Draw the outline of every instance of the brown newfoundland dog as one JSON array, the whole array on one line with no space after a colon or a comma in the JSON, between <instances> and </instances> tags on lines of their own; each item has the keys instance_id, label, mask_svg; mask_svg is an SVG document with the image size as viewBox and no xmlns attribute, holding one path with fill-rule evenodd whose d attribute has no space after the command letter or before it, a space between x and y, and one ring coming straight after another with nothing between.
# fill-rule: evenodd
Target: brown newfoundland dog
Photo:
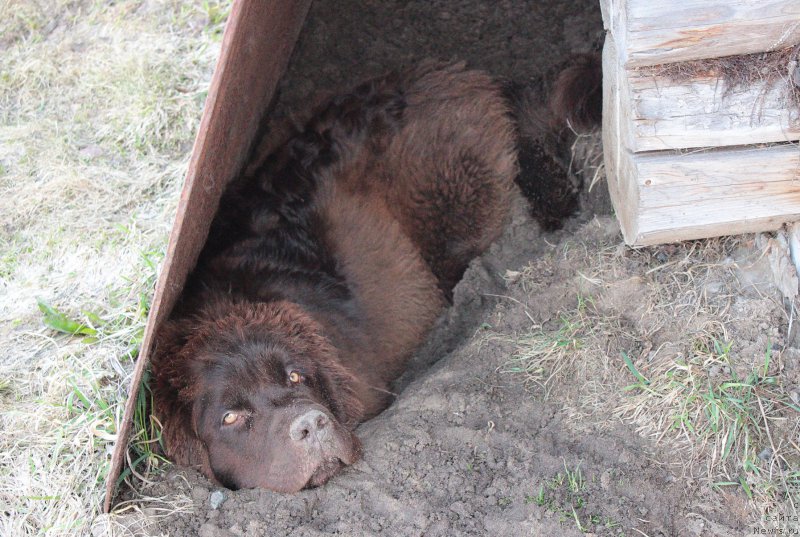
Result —
<instances>
[{"instance_id":1,"label":"brown newfoundland dog","mask_svg":"<svg viewBox=\"0 0 800 537\"><path fill-rule=\"evenodd\" d=\"M302 128L285 138L256 169L228 186L199 261L169 322L160 331L153 363L155 413L161 421L167 455L177 463L198 468L208 477L231 489L256 486L289 493L320 484L360 457L360 443L353 431L358 424L384 410L390 402L390 388L442 310L471 259L483 252L504 228L518 167L517 130L509 102L498 83L485 73L453 65L428 63L406 72L369 81L318 108Z\"/></svg>"}]
</instances>

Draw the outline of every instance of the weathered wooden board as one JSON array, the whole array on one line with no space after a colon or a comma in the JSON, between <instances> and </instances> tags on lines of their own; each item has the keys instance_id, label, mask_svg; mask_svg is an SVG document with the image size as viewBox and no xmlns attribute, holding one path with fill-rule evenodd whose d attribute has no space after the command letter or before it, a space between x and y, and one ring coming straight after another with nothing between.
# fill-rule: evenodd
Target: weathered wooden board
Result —
<instances>
[{"instance_id":1,"label":"weathered wooden board","mask_svg":"<svg viewBox=\"0 0 800 537\"><path fill-rule=\"evenodd\" d=\"M800 140L800 109L790 100L789 79L785 75L772 83L763 80L741 87L729 88L719 74L712 71L678 80L661 66L627 69L623 67L616 56L616 41L608 35L606 46L611 47L612 52L604 56L603 71L616 71L620 95L619 137L624 145L634 152L690 148L731 146Z\"/></svg>"},{"instance_id":2,"label":"weathered wooden board","mask_svg":"<svg viewBox=\"0 0 800 537\"><path fill-rule=\"evenodd\" d=\"M630 158L622 158L623 153L629 153L621 138L621 105L620 76L625 72L620 69L607 69L606 65L614 65L618 62L613 41L607 36L603 52L603 106L602 123L603 151L607 182L611 198L625 241L629 244L633 244L636 238L636 226L639 202L638 190L630 168Z\"/></svg>"},{"instance_id":3,"label":"weathered wooden board","mask_svg":"<svg viewBox=\"0 0 800 537\"><path fill-rule=\"evenodd\" d=\"M640 202L634 228L631 233L633 243L645 244L777 229L785 222L800 219L800 149L792 144L768 147L721 150L690 154L639 154L623 153L623 157L631 161L624 166L634 173Z\"/></svg>"},{"instance_id":4,"label":"weathered wooden board","mask_svg":"<svg viewBox=\"0 0 800 537\"><path fill-rule=\"evenodd\" d=\"M620 71L608 70L604 72L604 155L610 193L626 242L632 245L644 245L723 235L776 229L785 222L800 218L800 147L792 144L686 152L665 151L635 154L624 144L620 122L624 115L624 101L621 97ZM613 45L607 42L603 61L612 61L614 57Z\"/></svg>"},{"instance_id":5,"label":"weathered wooden board","mask_svg":"<svg viewBox=\"0 0 800 537\"><path fill-rule=\"evenodd\" d=\"M635 154L622 150L616 167L620 176L611 191L626 243L633 245L646 245L683 240L778 229L784 222L800 219L800 150L796 147L783 145L759 148L724 150L684 155L671 153Z\"/></svg>"},{"instance_id":6,"label":"weathered wooden board","mask_svg":"<svg viewBox=\"0 0 800 537\"><path fill-rule=\"evenodd\" d=\"M310 0L235 0L225 28L220 57L217 63L196 138L165 260L158 279L152 308L148 317L144 338L129 389L129 394L106 481L104 511L108 513L124 459L131 428L135 402L143 374L148 364L156 329L170 313L206 239L209 227L224 187L242 169L263 116L285 69L310 5Z\"/></svg>"},{"instance_id":7,"label":"weathered wooden board","mask_svg":"<svg viewBox=\"0 0 800 537\"><path fill-rule=\"evenodd\" d=\"M601 0L605 26L616 37L621 63L627 67L633 67L732 55L740 55L779 49L800 43L800 3L796 0L688 0L680 2L663 2L651 0Z\"/></svg>"}]
</instances>

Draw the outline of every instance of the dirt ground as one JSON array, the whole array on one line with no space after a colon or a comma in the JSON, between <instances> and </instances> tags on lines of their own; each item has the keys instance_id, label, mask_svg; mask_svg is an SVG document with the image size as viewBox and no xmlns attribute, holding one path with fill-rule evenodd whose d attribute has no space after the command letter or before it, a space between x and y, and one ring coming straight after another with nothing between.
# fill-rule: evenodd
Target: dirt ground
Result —
<instances>
[{"instance_id":1,"label":"dirt ground","mask_svg":"<svg viewBox=\"0 0 800 537\"><path fill-rule=\"evenodd\" d=\"M143 486L136 502L142 513L118 517L117 523L141 534L220 536L241 535L639 535L746 535L758 527L796 528L796 522L770 524L765 513L791 514L798 497L798 414L789 406L800 383L798 353L786 338L789 319L760 244L751 236L634 250L624 246L600 182L584 199L584 210L557 233L542 234L518 199L513 221L502 239L471 265L445 314L397 386L397 400L386 412L358 428L365 458L320 488L286 496L262 490L227 491L214 486L196 473L174 468L153 484ZM416 2L316 0L280 92L276 115L288 114L312 94L427 57L465 59L471 65L523 82L545 75L569 54L589 50L603 37L598 2L424 1ZM601 162L596 135L578 141L586 154L579 169L587 186Z\"/></svg>"},{"instance_id":2,"label":"dirt ground","mask_svg":"<svg viewBox=\"0 0 800 537\"><path fill-rule=\"evenodd\" d=\"M454 306L448 311L417 358L416 367L392 407L357 430L364 443L364 459L323 487L288 496L261 490L222 491L223 503L215 508L212 494L221 491L197 474L178 470L147 492L154 497L186 496L193 501L193 509L166 517L148 531L152 534L217 536L244 535L415 535L438 536L461 535L635 535L634 528L648 535L741 535L748 520L744 498L730 497L727 510L707 487L670 471L670 448L637 435L635 427L607 415L605 409L580 416L570 415L577 388L567 376L547 399L526 385L523 375L505 372L515 348L497 334L517 334L558 319L559 313L574 307L582 286L580 272L592 272L597 253L618 243L618 231L612 218L597 218L554 236L542 237L522 210L518 215L505 237L471 267L456 292ZM532 281L511 283L502 277L509 270L522 270L536 258ZM602 377L599 360L579 366L587 377ZM579 472L578 484L571 485L566 472ZM564 252L570 250L586 257L583 264ZM764 320L774 320L779 308L771 308ZM621 359L612 373L623 376Z\"/></svg>"}]
</instances>

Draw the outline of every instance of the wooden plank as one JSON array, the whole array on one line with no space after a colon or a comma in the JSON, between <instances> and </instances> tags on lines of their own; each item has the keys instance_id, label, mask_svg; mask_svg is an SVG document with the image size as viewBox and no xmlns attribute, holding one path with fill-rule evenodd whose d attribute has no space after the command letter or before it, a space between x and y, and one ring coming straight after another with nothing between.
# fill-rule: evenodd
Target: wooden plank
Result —
<instances>
[{"instance_id":1,"label":"wooden plank","mask_svg":"<svg viewBox=\"0 0 800 537\"><path fill-rule=\"evenodd\" d=\"M603 69L614 72L620 100L618 108L619 137L622 144L634 152L693 148L734 146L763 143L773 143L800 140L800 108L791 99L789 77L776 79L774 83L762 79L744 87L728 88L722 78L722 73L711 68L700 74L682 75L686 80L675 80L670 71L679 72L666 66L625 69L616 58L605 58ZM617 45L613 36L606 36L615 50Z\"/></svg>"},{"instance_id":2,"label":"wooden plank","mask_svg":"<svg viewBox=\"0 0 800 537\"><path fill-rule=\"evenodd\" d=\"M123 464L131 428L135 402L142 376L148 364L154 335L158 327L169 314L206 239L209 227L224 187L243 167L263 115L285 70L309 7L311 0L235 0L225 28L220 56L215 69L193 150L166 256L157 284L152 308L149 314L139 358L136 364L106 483L104 512L108 512Z\"/></svg>"},{"instance_id":3,"label":"wooden plank","mask_svg":"<svg viewBox=\"0 0 800 537\"><path fill-rule=\"evenodd\" d=\"M648 246L681 241L723 236L779 230L786 222L792 220L784 215L773 215L775 216L761 217L757 218L753 217L742 220L708 225L703 227L689 228L676 228L662 229L663 226L654 225L652 230L644 230L637 237L636 241L628 243L633 246Z\"/></svg>"},{"instance_id":4,"label":"wooden plank","mask_svg":"<svg viewBox=\"0 0 800 537\"><path fill-rule=\"evenodd\" d=\"M790 144L744 148L740 147L690 152L667 151L635 153L627 147L623 125L630 109L625 100L626 71L620 68L614 40L607 38L603 53L603 86L604 96L603 127L604 157L610 193L625 241L631 245L646 245L730 234L778 229L784 222L800 219L800 147Z\"/></svg>"},{"instance_id":5,"label":"wooden plank","mask_svg":"<svg viewBox=\"0 0 800 537\"><path fill-rule=\"evenodd\" d=\"M747 232L775 230L785 222L800 219L800 148L788 144L755 148L724 149L685 154L666 152L634 154L626 150L620 151L621 168L628 175L620 178L637 191L638 206L626 209L633 214L625 239L629 244L643 245Z\"/></svg>"},{"instance_id":6,"label":"wooden plank","mask_svg":"<svg viewBox=\"0 0 800 537\"><path fill-rule=\"evenodd\" d=\"M800 43L800 3L796 0L689 0L682 2L657 2L650 0L601 0L605 26L616 38L621 62L626 68L708 58L747 54L780 49Z\"/></svg>"},{"instance_id":7,"label":"wooden plank","mask_svg":"<svg viewBox=\"0 0 800 537\"><path fill-rule=\"evenodd\" d=\"M621 110L620 77L621 70L617 68L617 54L613 40L607 36L604 47L602 60L603 70L603 151L607 182L612 203L625 240L630 245L637 235L637 210L639 202L636 182L628 180L635 174L630 168L631 159L622 157L626 150L621 139L620 114Z\"/></svg>"},{"instance_id":8,"label":"wooden plank","mask_svg":"<svg viewBox=\"0 0 800 537\"><path fill-rule=\"evenodd\" d=\"M621 81L624 116L621 135L626 146L635 152L686 148L717 147L792 141L800 139L800 109L790 101L788 80L783 79L774 83L763 81L739 88L728 88L717 73L709 73L683 81L675 81L662 74L655 68L624 70Z\"/></svg>"}]
</instances>

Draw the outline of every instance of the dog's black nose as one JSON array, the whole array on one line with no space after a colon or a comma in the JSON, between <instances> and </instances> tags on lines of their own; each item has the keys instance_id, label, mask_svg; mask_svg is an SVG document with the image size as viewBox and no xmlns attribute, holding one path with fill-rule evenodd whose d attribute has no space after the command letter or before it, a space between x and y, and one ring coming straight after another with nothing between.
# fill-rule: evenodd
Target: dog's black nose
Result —
<instances>
[{"instance_id":1,"label":"dog's black nose","mask_svg":"<svg viewBox=\"0 0 800 537\"><path fill-rule=\"evenodd\" d=\"M290 438L296 442L302 442L311 441L312 439L321 440L327 435L327 428L329 427L330 421L326 414L316 408L305 412L293 420L290 426Z\"/></svg>"}]
</instances>

